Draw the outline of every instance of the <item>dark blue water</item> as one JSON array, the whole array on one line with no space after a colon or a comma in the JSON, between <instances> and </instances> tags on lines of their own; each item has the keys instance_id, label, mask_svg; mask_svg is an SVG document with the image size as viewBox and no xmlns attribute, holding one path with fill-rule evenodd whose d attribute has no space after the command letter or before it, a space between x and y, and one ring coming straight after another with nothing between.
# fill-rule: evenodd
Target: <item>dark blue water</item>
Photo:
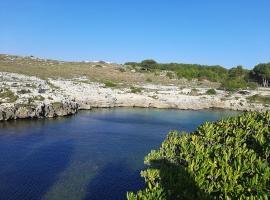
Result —
<instances>
[{"instance_id":1,"label":"dark blue water","mask_svg":"<svg viewBox=\"0 0 270 200\"><path fill-rule=\"evenodd\" d=\"M237 114L236 112L226 111L189 111L146 109L101 109L97 110L81 112L74 116L64 118L37 120L20 120L0 123L0 199L7 200L67 199L89 199L93 200L98 199L102 200L109 199L125 199L127 191L136 191L144 187L144 182L140 175L140 170L144 168L143 161L144 156L152 149L158 148L166 136L168 131L174 129L179 130L192 131L199 125L205 121L211 121Z\"/></svg>"}]
</instances>

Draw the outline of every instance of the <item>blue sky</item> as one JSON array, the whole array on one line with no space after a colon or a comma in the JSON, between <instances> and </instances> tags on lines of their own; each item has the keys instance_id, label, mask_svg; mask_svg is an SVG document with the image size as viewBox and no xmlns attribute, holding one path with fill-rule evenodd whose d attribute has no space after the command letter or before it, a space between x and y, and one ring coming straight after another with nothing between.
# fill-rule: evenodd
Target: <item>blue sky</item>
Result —
<instances>
[{"instance_id":1,"label":"blue sky","mask_svg":"<svg viewBox=\"0 0 270 200\"><path fill-rule=\"evenodd\" d=\"M249 68L260 62L270 62L270 0L205 0L201 1L197 0L108 0L64 0L0 0L0 53L5 53L21 55L33 55L42 57L66 60L103 60L121 63L128 61L140 61L148 58L152 58L160 62L179 62L183 63L218 64L229 67L241 64Z\"/></svg>"}]
</instances>

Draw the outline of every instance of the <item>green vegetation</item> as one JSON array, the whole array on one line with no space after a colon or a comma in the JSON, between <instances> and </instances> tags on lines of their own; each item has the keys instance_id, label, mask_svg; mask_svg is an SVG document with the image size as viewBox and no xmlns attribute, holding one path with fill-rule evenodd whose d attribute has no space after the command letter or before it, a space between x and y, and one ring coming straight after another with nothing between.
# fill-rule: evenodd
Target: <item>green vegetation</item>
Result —
<instances>
[{"instance_id":1,"label":"green vegetation","mask_svg":"<svg viewBox=\"0 0 270 200\"><path fill-rule=\"evenodd\" d=\"M1 89L0 92L0 98L5 99L3 98L8 98L9 102L15 102L18 98L19 97L15 95L11 90L7 89Z\"/></svg>"},{"instance_id":2,"label":"green vegetation","mask_svg":"<svg viewBox=\"0 0 270 200\"><path fill-rule=\"evenodd\" d=\"M102 65L96 65L93 67L98 68L102 68Z\"/></svg>"},{"instance_id":3,"label":"green vegetation","mask_svg":"<svg viewBox=\"0 0 270 200\"><path fill-rule=\"evenodd\" d=\"M166 75L169 79L172 79L173 77L173 73L171 72L167 72Z\"/></svg>"},{"instance_id":4,"label":"green vegetation","mask_svg":"<svg viewBox=\"0 0 270 200\"><path fill-rule=\"evenodd\" d=\"M256 65L252 71L251 72L251 77L255 80L261 84L265 87L268 87L269 86L270 78L270 63L263 63Z\"/></svg>"},{"instance_id":5,"label":"green vegetation","mask_svg":"<svg viewBox=\"0 0 270 200\"><path fill-rule=\"evenodd\" d=\"M151 78L147 78L146 81L147 82L152 82L152 79Z\"/></svg>"},{"instance_id":6,"label":"green vegetation","mask_svg":"<svg viewBox=\"0 0 270 200\"><path fill-rule=\"evenodd\" d=\"M213 95L217 94L216 90L214 89L211 89L207 90L205 94L209 95Z\"/></svg>"},{"instance_id":7,"label":"green vegetation","mask_svg":"<svg viewBox=\"0 0 270 200\"><path fill-rule=\"evenodd\" d=\"M268 88L270 79L270 63L264 63L256 65L253 70L249 70L245 69L241 66L234 67L228 70L221 66L217 65L212 66L195 64L169 63L162 64L150 59L139 62L141 63L131 62L125 63L126 65L130 65L135 68L141 68L141 70L153 72L165 70L168 71L165 75L171 79L173 78L173 73L175 73L178 78L184 78L190 80L194 79L201 80L207 80L213 82L217 82L221 83L221 88L230 91L234 91L242 89L253 89L257 87L257 83Z\"/></svg>"},{"instance_id":8,"label":"green vegetation","mask_svg":"<svg viewBox=\"0 0 270 200\"><path fill-rule=\"evenodd\" d=\"M250 72L242 67L243 66L238 66L235 68L233 68L228 71L228 76L225 80L221 82L221 88L226 90L229 91L236 91L242 89L254 89L257 87L256 83L252 82L251 81Z\"/></svg>"},{"instance_id":9,"label":"green vegetation","mask_svg":"<svg viewBox=\"0 0 270 200\"><path fill-rule=\"evenodd\" d=\"M23 89L16 92L19 94L24 94L31 93L31 91L29 89L25 90L27 89Z\"/></svg>"},{"instance_id":10,"label":"green vegetation","mask_svg":"<svg viewBox=\"0 0 270 200\"><path fill-rule=\"evenodd\" d=\"M37 96L35 96L31 99L34 101L44 101L45 99L43 96L39 95Z\"/></svg>"},{"instance_id":11,"label":"green vegetation","mask_svg":"<svg viewBox=\"0 0 270 200\"><path fill-rule=\"evenodd\" d=\"M135 66L139 67L144 70L149 71L164 70L171 71L175 72L178 78L185 78L190 80L193 79L206 79L211 81L215 81L217 82L222 80L227 77L228 70L220 66L210 66L194 64L185 64L171 63L165 64L157 63L156 61L149 59L150 60L145 60L140 63L132 62L124 63L127 65ZM168 77L172 75L169 72Z\"/></svg>"},{"instance_id":12,"label":"green vegetation","mask_svg":"<svg viewBox=\"0 0 270 200\"><path fill-rule=\"evenodd\" d=\"M131 88L130 86L130 92L133 93L140 93L144 90L141 88L140 88L132 86Z\"/></svg>"},{"instance_id":13,"label":"green vegetation","mask_svg":"<svg viewBox=\"0 0 270 200\"><path fill-rule=\"evenodd\" d=\"M248 84L245 80L241 79L243 80L239 79L229 79L225 80L223 83L222 81L221 88L222 89L224 89L228 91L234 91L242 89L244 89L248 88Z\"/></svg>"},{"instance_id":14,"label":"green vegetation","mask_svg":"<svg viewBox=\"0 0 270 200\"><path fill-rule=\"evenodd\" d=\"M269 104L270 106L270 96L261 96L257 94L249 97L247 97L247 99L248 101L252 103L256 103Z\"/></svg>"},{"instance_id":15,"label":"green vegetation","mask_svg":"<svg viewBox=\"0 0 270 200\"><path fill-rule=\"evenodd\" d=\"M119 68L119 71L121 72L125 72L127 71L123 68Z\"/></svg>"},{"instance_id":16,"label":"green vegetation","mask_svg":"<svg viewBox=\"0 0 270 200\"><path fill-rule=\"evenodd\" d=\"M270 112L263 113L255 112L248 112L240 116L218 121L213 123L207 122L196 129L196 131L190 134L184 132L182 133L175 131L170 132L165 140L159 150L152 151L145 158L145 163L149 165L148 169L144 170L141 174L144 178L146 183L146 189L135 194L131 192L127 194L127 198L130 200L183 199L227 199L225 200L236 199L267 200L270 194Z\"/></svg>"},{"instance_id":17,"label":"green vegetation","mask_svg":"<svg viewBox=\"0 0 270 200\"><path fill-rule=\"evenodd\" d=\"M105 87L116 87L117 85L117 84L110 81L106 81L105 83L104 81Z\"/></svg>"}]
</instances>

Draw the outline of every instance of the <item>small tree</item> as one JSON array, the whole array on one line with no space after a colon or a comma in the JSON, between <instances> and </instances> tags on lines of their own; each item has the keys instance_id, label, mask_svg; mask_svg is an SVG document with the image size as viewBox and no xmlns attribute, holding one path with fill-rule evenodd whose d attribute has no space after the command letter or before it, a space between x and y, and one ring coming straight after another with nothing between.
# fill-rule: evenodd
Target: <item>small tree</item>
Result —
<instances>
[{"instance_id":1,"label":"small tree","mask_svg":"<svg viewBox=\"0 0 270 200\"><path fill-rule=\"evenodd\" d=\"M145 69L146 70L150 70L153 66L157 64L157 62L156 61L151 59L146 59L148 60L143 60L141 63L141 67Z\"/></svg>"}]
</instances>

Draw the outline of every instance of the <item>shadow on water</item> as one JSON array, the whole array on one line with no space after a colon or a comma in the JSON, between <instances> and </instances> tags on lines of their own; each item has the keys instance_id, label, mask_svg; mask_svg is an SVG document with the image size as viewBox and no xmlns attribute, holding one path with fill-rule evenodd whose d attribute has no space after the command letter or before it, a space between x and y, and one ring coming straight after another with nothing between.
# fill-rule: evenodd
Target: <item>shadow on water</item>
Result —
<instances>
[{"instance_id":1,"label":"shadow on water","mask_svg":"<svg viewBox=\"0 0 270 200\"><path fill-rule=\"evenodd\" d=\"M144 186L144 182L140 175L140 170L132 170L129 166L127 162L123 160L112 162L103 167L87 186L87 192L85 200L112 200L116 199L117 200L126 199L126 191L136 191L142 189Z\"/></svg>"},{"instance_id":2,"label":"shadow on water","mask_svg":"<svg viewBox=\"0 0 270 200\"><path fill-rule=\"evenodd\" d=\"M52 124L56 125L57 124L61 125L61 123L71 120L75 118L75 116L64 116L64 117L46 118L40 118L42 119L35 118L31 119L31 118L24 119L20 119L5 121L0 121L0 130L9 129L20 129L18 130L26 129L30 129L34 127L42 127L47 126Z\"/></svg>"},{"instance_id":3,"label":"shadow on water","mask_svg":"<svg viewBox=\"0 0 270 200\"><path fill-rule=\"evenodd\" d=\"M72 150L72 143L68 142L63 143L59 142L54 142L40 147L32 152L27 152L30 154L22 159L15 161L10 161L16 163L10 163L10 167L6 167L0 171L0 200L16 200L18 199L23 200L35 199L36 200L41 199L55 182L58 178L58 176L67 166L69 162L70 157Z\"/></svg>"}]
</instances>

